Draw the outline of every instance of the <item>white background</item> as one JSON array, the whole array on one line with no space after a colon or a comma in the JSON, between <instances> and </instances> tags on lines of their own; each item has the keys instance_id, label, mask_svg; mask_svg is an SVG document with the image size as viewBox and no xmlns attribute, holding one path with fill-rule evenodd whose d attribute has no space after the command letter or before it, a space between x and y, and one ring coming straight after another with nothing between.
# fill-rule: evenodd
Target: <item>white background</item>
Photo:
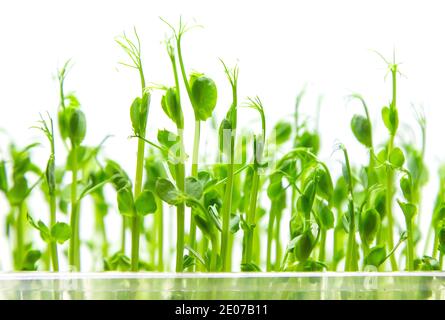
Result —
<instances>
[{"instance_id":1,"label":"white background","mask_svg":"<svg viewBox=\"0 0 445 320\"><path fill-rule=\"evenodd\" d=\"M142 40L143 60L147 81L172 85L173 80L163 41L170 30L159 20L160 15L176 25L180 15L186 20L205 26L187 33L183 39L183 53L187 69L204 72L215 80L219 88L217 111L220 119L230 105L230 90L218 58L223 58L230 66L237 62L240 68L239 97L259 95L265 106L269 129L276 120L290 117L293 111L296 94L307 82L308 93L302 104L302 112L312 120L317 100L322 96L320 127L322 135L322 156L338 174L339 166L331 156L333 143L338 140L346 144L355 164L366 163L366 151L354 140L348 124L354 112L362 112L357 104L347 104L345 97L352 92L359 92L365 97L376 125L375 140L380 143L387 136L380 119L380 108L390 101L390 78L385 79L386 65L372 50L377 50L391 60L394 49L404 77L399 79L398 104L402 125L399 136L419 144L419 130L415 123L411 105L423 106L427 120L427 148L426 155L431 177L425 196L422 223L428 224L437 183L437 165L444 159L443 136L444 103L443 96L443 76L445 72L445 49L443 33L445 29L444 9L439 1L200 1L18 1L0 1L0 125L20 146L42 136L29 128L37 122L39 113L49 111L54 117L58 104L58 91L54 74L67 58L72 58L75 64L66 82L66 89L77 93L88 119L87 144L96 144L108 133L115 136L106 143L105 154L121 162L132 173L135 160L135 143L126 139L131 133L129 109L132 99L140 93L138 75L117 63L127 58L113 40L124 31L130 35L135 25ZM163 114L157 96L153 98L149 118L149 136L154 139L157 128L173 126ZM9 137L0 132L0 157L4 157ZM48 149L45 144L36 155L42 165L46 160ZM251 113L247 112L240 122L250 126ZM192 137L192 123L188 122L186 137ZM190 105L185 104L186 119L191 119ZM4 202L0 202L0 218L5 214ZM56 148L63 149L59 142Z\"/></svg>"}]
</instances>

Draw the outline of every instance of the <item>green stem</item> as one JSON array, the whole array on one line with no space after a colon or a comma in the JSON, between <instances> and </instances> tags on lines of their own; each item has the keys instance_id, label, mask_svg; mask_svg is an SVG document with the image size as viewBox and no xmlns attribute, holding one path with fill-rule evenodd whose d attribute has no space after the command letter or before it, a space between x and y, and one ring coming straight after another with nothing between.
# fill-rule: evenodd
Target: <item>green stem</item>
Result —
<instances>
[{"instance_id":1,"label":"green stem","mask_svg":"<svg viewBox=\"0 0 445 320\"><path fill-rule=\"evenodd\" d=\"M155 217L157 221L156 225L158 229L157 232L157 237L158 259L158 271L162 272L164 268L163 265L163 210L162 201L158 198L155 200L157 201L158 209L155 215L157 215Z\"/></svg>"},{"instance_id":2,"label":"green stem","mask_svg":"<svg viewBox=\"0 0 445 320\"><path fill-rule=\"evenodd\" d=\"M281 209L276 212L275 235L276 254L275 265L275 271L279 271L282 253L281 241L280 240L280 235L281 221L282 213Z\"/></svg>"},{"instance_id":3,"label":"green stem","mask_svg":"<svg viewBox=\"0 0 445 320\"><path fill-rule=\"evenodd\" d=\"M413 230L413 224L412 219L406 219L407 235L407 246L406 250L407 258L407 271L414 271L414 251Z\"/></svg>"},{"instance_id":4,"label":"green stem","mask_svg":"<svg viewBox=\"0 0 445 320\"><path fill-rule=\"evenodd\" d=\"M199 152L200 132L200 121L197 119L195 119L195 124L194 143L193 148L192 163L191 174L193 177L197 177L198 173ZM190 218L190 247L194 250L196 250L196 229L197 231L196 223L195 221L193 212L192 211Z\"/></svg>"},{"instance_id":5,"label":"green stem","mask_svg":"<svg viewBox=\"0 0 445 320\"><path fill-rule=\"evenodd\" d=\"M50 249L51 259L53 270L54 271L59 271L59 265L57 248L57 244L55 241L51 241L49 245ZM51 229L56 223L56 198L54 194L52 194L49 199L50 203L50 223Z\"/></svg>"},{"instance_id":6,"label":"green stem","mask_svg":"<svg viewBox=\"0 0 445 320\"><path fill-rule=\"evenodd\" d=\"M439 246L439 239L437 235L437 233L434 234L434 239L432 253L432 258L436 259Z\"/></svg>"},{"instance_id":7,"label":"green stem","mask_svg":"<svg viewBox=\"0 0 445 320\"><path fill-rule=\"evenodd\" d=\"M142 222L142 217L135 212L131 220L132 235L131 254L131 271L138 271L139 267L139 249L140 233L140 229ZM136 174L134 190L134 199L137 199L142 190L142 185L144 166L145 145L145 141L139 138L138 142L137 157Z\"/></svg>"},{"instance_id":8,"label":"green stem","mask_svg":"<svg viewBox=\"0 0 445 320\"><path fill-rule=\"evenodd\" d=\"M272 200L269 216L268 226L267 233L267 244L266 265L266 269L268 272L272 271L272 267L271 254L272 249L273 231L276 207L276 202Z\"/></svg>"},{"instance_id":9,"label":"green stem","mask_svg":"<svg viewBox=\"0 0 445 320\"><path fill-rule=\"evenodd\" d=\"M319 261L324 262L326 257L326 239L327 231L324 229L322 229L321 232L320 244L319 259L318 259Z\"/></svg>"},{"instance_id":10,"label":"green stem","mask_svg":"<svg viewBox=\"0 0 445 320\"><path fill-rule=\"evenodd\" d=\"M24 231L26 215L26 205L23 201L18 208L18 213L16 227L16 251L15 268L17 271L21 271L23 267L24 256L25 252L25 243L24 239L25 233Z\"/></svg>"},{"instance_id":11,"label":"green stem","mask_svg":"<svg viewBox=\"0 0 445 320\"><path fill-rule=\"evenodd\" d=\"M439 258L439 270L442 271L443 269L443 255L442 251L440 251Z\"/></svg>"},{"instance_id":12,"label":"green stem","mask_svg":"<svg viewBox=\"0 0 445 320\"><path fill-rule=\"evenodd\" d=\"M72 232L69 245L69 263L70 267L77 271L80 271L80 264L76 263L78 259L76 257L80 255L76 252L80 249L77 247L79 236L79 231L78 229L79 225L78 221L79 217L77 190L77 182L78 178L77 176L78 172L77 155L77 146L73 144L71 152L72 158L72 172L71 195L71 210L70 223Z\"/></svg>"},{"instance_id":13,"label":"green stem","mask_svg":"<svg viewBox=\"0 0 445 320\"><path fill-rule=\"evenodd\" d=\"M355 254L354 253L356 244L355 233L355 224L354 217L352 217L350 223L350 229L348 235L347 249L346 254L345 271L357 271L357 268L355 268L355 264L354 259Z\"/></svg>"},{"instance_id":14,"label":"green stem","mask_svg":"<svg viewBox=\"0 0 445 320\"><path fill-rule=\"evenodd\" d=\"M219 246L219 237L217 236L212 236L211 242L212 244L211 260L210 267L210 271L213 272L217 271L217 263L218 253L220 249Z\"/></svg>"},{"instance_id":15,"label":"green stem","mask_svg":"<svg viewBox=\"0 0 445 320\"><path fill-rule=\"evenodd\" d=\"M124 254L125 254L126 242L126 233L127 221L126 216L122 216L121 236L121 253Z\"/></svg>"},{"instance_id":16,"label":"green stem","mask_svg":"<svg viewBox=\"0 0 445 320\"><path fill-rule=\"evenodd\" d=\"M231 157L231 161L228 165L228 178L224 196L222 210L222 221L221 246L222 268L224 272L230 271L230 265L228 265L228 245L230 233L229 227L230 225L230 215L232 203L233 183L233 169L234 171L233 157Z\"/></svg>"},{"instance_id":17,"label":"green stem","mask_svg":"<svg viewBox=\"0 0 445 320\"><path fill-rule=\"evenodd\" d=\"M259 176L257 170L254 170L252 181L252 190L250 194L250 201L248 210L246 220L248 226L248 230L245 231L246 243L246 252L245 259L244 263L252 263L253 243L253 237L255 225L255 215L257 207L258 190L259 184Z\"/></svg>"},{"instance_id":18,"label":"green stem","mask_svg":"<svg viewBox=\"0 0 445 320\"><path fill-rule=\"evenodd\" d=\"M177 206L177 238L176 247L177 251L176 254L176 272L183 272L183 264L184 242L184 233L185 211L185 207L183 202ZM176 164L176 181L178 189L183 192L184 191L185 177L185 169L183 163Z\"/></svg>"},{"instance_id":19,"label":"green stem","mask_svg":"<svg viewBox=\"0 0 445 320\"><path fill-rule=\"evenodd\" d=\"M388 234L387 233L388 239L387 237L388 247L390 248L394 247L393 232L394 226L392 210L393 196L393 192L394 176L393 169L387 165L386 171L387 175L386 184L387 182L386 189L386 214L388 218L388 226L387 230ZM389 161L389 156L392 150L394 141L394 135L391 134L390 139L388 144L387 155L387 161ZM391 267L393 271L398 270L397 262L395 256L392 255L390 258Z\"/></svg>"}]
</instances>

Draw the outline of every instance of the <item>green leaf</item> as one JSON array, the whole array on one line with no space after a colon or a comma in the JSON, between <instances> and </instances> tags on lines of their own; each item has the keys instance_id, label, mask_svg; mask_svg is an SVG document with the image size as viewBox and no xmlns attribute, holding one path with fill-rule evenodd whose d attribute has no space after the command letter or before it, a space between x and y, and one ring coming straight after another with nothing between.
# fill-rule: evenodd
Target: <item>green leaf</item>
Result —
<instances>
[{"instance_id":1,"label":"green leaf","mask_svg":"<svg viewBox=\"0 0 445 320\"><path fill-rule=\"evenodd\" d=\"M86 133L86 118L84 114L79 108L75 108L70 112L69 123L69 137L73 145L79 146L81 144L85 137Z\"/></svg>"},{"instance_id":2,"label":"green leaf","mask_svg":"<svg viewBox=\"0 0 445 320\"><path fill-rule=\"evenodd\" d=\"M12 187L9 191L7 196L11 205L16 206L16 205L20 205L25 199L27 195L28 191L28 184L26 179L24 176L20 176L16 178Z\"/></svg>"},{"instance_id":3,"label":"green leaf","mask_svg":"<svg viewBox=\"0 0 445 320\"><path fill-rule=\"evenodd\" d=\"M389 159L390 163L395 167L398 168L402 167L405 161L405 158L403 152L400 148L396 147L391 151Z\"/></svg>"},{"instance_id":4,"label":"green leaf","mask_svg":"<svg viewBox=\"0 0 445 320\"><path fill-rule=\"evenodd\" d=\"M325 170L327 169L323 169L321 170L317 170L317 177L318 181L317 186L317 193L326 200L328 201L331 199L333 192L333 188L334 190L333 184L330 173Z\"/></svg>"},{"instance_id":5,"label":"green leaf","mask_svg":"<svg viewBox=\"0 0 445 320\"><path fill-rule=\"evenodd\" d=\"M107 160L106 163L105 169L105 173L108 179L112 179L112 183L115 189L118 190L125 188L131 189L132 188L132 184L127 174L126 173L117 162L111 160Z\"/></svg>"},{"instance_id":6,"label":"green leaf","mask_svg":"<svg viewBox=\"0 0 445 320\"><path fill-rule=\"evenodd\" d=\"M119 212L123 215L128 216L133 216L135 213L135 209L132 191L128 188L123 188L117 191L117 200Z\"/></svg>"},{"instance_id":7,"label":"green leaf","mask_svg":"<svg viewBox=\"0 0 445 320\"><path fill-rule=\"evenodd\" d=\"M406 199L409 201L413 200L412 199L413 191L412 185L412 181L409 175L404 175L400 180L400 187L402 191L405 198Z\"/></svg>"},{"instance_id":8,"label":"green leaf","mask_svg":"<svg viewBox=\"0 0 445 320\"><path fill-rule=\"evenodd\" d=\"M231 122L227 119L223 119L220 125L218 135L219 133L219 151L224 154L229 154L231 150L231 138L233 133L232 126Z\"/></svg>"},{"instance_id":9,"label":"green leaf","mask_svg":"<svg viewBox=\"0 0 445 320\"><path fill-rule=\"evenodd\" d=\"M244 272L261 272L261 269L256 264L251 262L252 263L242 263L241 266L241 271Z\"/></svg>"},{"instance_id":10,"label":"green leaf","mask_svg":"<svg viewBox=\"0 0 445 320\"><path fill-rule=\"evenodd\" d=\"M194 109L195 117L201 121L204 121L211 117L217 101L217 89L216 85L213 80L205 76L200 76L196 77L192 75L190 82L191 91L192 99L192 105Z\"/></svg>"},{"instance_id":11,"label":"green leaf","mask_svg":"<svg viewBox=\"0 0 445 320\"><path fill-rule=\"evenodd\" d=\"M439 249L442 254L445 254L445 226L443 226L439 231L438 233Z\"/></svg>"},{"instance_id":12,"label":"green leaf","mask_svg":"<svg viewBox=\"0 0 445 320\"><path fill-rule=\"evenodd\" d=\"M156 193L160 199L167 203L171 205L177 205L183 201L184 200L181 195L180 193L173 184L169 180L161 178L156 182L156 186L155 187Z\"/></svg>"},{"instance_id":13,"label":"green leaf","mask_svg":"<svg viewBox=\"0 0 445 320\"><path fill-rule=\"evenodd\" d=\"M308 259L315 245L315 240L310 230L307 230L301 235L297 238L294 249L294 254L298 261L304 261Z\"/></svg>"},{"instance_id":14,"label":"green leaf","mask_svg":"<svg viewBox=\"0 0 445 320\"><path fill-rule=\"evenodd\" d=\"M380 228L381 224L381 220L379 212L376 209L372 208L362 212L359 221L359 230L362 241L369 245L373 242Z\"/></svg>"},{"instance_id":15,"label":"green leaf","mask_svg":"<svg viewBox=\"0 0 445 320\"><path fill-rule=\"evenodd\" d=\"M130 107L130 116L133 129L133 130L136 135L140 135L141 131L140 124L140 107L141 101L140 97L136 97L133 101Z\"/></svg>"},{"instance_id":16,"label":"green leaf","mask_svg":"<svg viewBox=\"0 0 445 320\"><path fill-rule=\"evenodd\" d=\"M231 214L230 225L230 231L233 235L234 234L240 229L240 216L237 214Z\"/></svg>"},{"instance_id":17,"label":"green leaf","mask_svg":"<svg viewBox=\"0 0 445 320\"><path fill-rule=\"evenodd\" d=\"M440 266L439 262L435 259L431 257L427 256L424 256L420 259L415 259L414 263L415 269L415 270L420 271L438 271L440 270Z\"/></svg>"},{"instance_id":18,"label":"green leaf","mask_svg":"<svg viewBox=\"0 0 445 320\"><path fill-rule=\"evenodd\" d=\"M280 145L288 141L292 133L292 126L289 122L283 121L279 121L275 126L273 130L276 145Z\"/></svg>"},{"instance_id":19,"label":"green leaf","mask_svg":"<svg viewBox=\"0 0 445 320\"><path fill-rule=\"evenodd\" d=\"M52 226L51 231L51 237L60 244L62 244L69 239L70 239L71 235L71 229L69 225L65 223L61 222L58 222Z\"/></svg>"},{"instance_id":20,"label":"green leaf","mask_svg":"<svg viewBox=\"0 0 445 320\"><path fill-rule=\"evenodd\" d=\"M433 227L436 229L440 227L440 223L445 219L445 204L442 204L439 206L434 210L432 222Z\"/></svg>"},{"instance_id":21,"label":"green leaf","mask_svg":"<svg viewBox=\"0 0 445 320\"><path fill-rule=\"evenodd\" d=\"M168 88L161 101L161 105L165 113L175 124L179 128L183 128L184 124L184 120L182 111L180 103L177 98L176 88Z\"/></svg>"},{"instance_id":22,"label":"green leaf","mask_svg":"<svg viewBox=\"0 0 445 320\"><path fill-rule=\"evenodd\" d=\"M413 217L417 214L417 208L414 204L410 203L406 203L402 202L399 200L397 200L398 203L406 219L412 221Z\"/></svg>"},{"instance_id":23,"label":"green leaf","mask_svg":"<svg viewBox=\"0 0 445 320\"><path fill-rule=\"evenodd\" d=\"M27 219L29 224L34 228L39 231L41 237L43 241L48 242L52 241L51 240L50 231L48 227L40 220L39 219L38 223L35 223L31 216L28 213L27 215Z\"/></svg>"},{"instance_id":24,"label":"green leaf","mask_svg":"<svg viewBox=\"0 0 445 320\"><path fill-rule=\"evenodd\" d=\"M1 162L0 160L0 191L2 191L5 193L7 193L8 189L8 181L6 167L6 163L3 159Z\"/></svg>"},{"instance_id":25,"label":"green leaf","mask_svg":"<svg viewBox=\"0 0 445 320\"><path fill-rule=\"evenodd\" d=\"M352 119L351 120L351 128L355 137L360 143L369 148L370 148L372 144L371 129L371 125L367 118L360 115L354 115Z\"/></svg>"},{"instance_id":26,"label":"green leaf","mask_svg":"<svg viewBox=\"0 0 445 320\"><path fill-rule=\"evenodd\" d=\"M384 246L378 246L371 248L368 254L365 259L365 265L372 265L376 267L379 267L384 261L386 257L386 251Z\"/></svg>"},{"instance_id":27,"label":"green leaf","mask_svg":"<svg viewBox=\"0 0 445 320\"><path fill-rule=\"evenodd\" d=\"M333 229L334 225L334 215L332 211L326 203L322 201L320 201L318 209L318 216L320 223L320 227L325 230Z\"/></svg>"},{"instance_id":28,"label":"green leaf","mask_svg":"<svg viewBox=\"0 0 445 320\"><path fill-rule=\"evenodd\" d=\"M104 270L107 271L129 271L131 268L131 261L126 255L119 251L109 258L104 260Z\"/></svg>"},{"instance_id":29,"label":"green leaf","mask_svg":"<svg viewBox=\"0 0 445 320\"><path fill-rule=\"evenodd\" d=\"M22 267L22 271L36 271L37 269L36 262L40 259L42 255L40 251L38 250L29 250L26 254L26 255L24 259Z\"/></svg>"},{"instance_id":30,"label":"green leaf","mask_svg":"<svg viewBox=\"0 0 445 320\"><path fill-rule=\"evenodd\" d=\"M135 206L137 214L144 216L150 213L155 213L157 209L157 205L153 193L147 190L145 190L140 193L135 202Z\"/></svg>"},{"instance_id":31,"label":"green leaf","mask_svg":"<svg viewBox=\"0 0 445 320\"><path fill-rule=\"evenodd\" d=\"M206 267L206 263L204 259L199 252L198 252L190 247L191 246L185 245L184 248L189 251L190 254L195 258L205 267Z\"/></svg>"},{"instance_id":32,"label":"green leaf","mask_svg":"<svg viewBox=\"0 0 445 320\"><path fill-rule=\"evenodd\" d=\"M305 131L304 133L299 136L296 147L297 146L298 147L310 148L312 152L312 153L317 154L320 148L320 138L318 134Z\"/></svg>"},{"instance_id":33,"label":"green leaf","mask_svg":"<svg viewBox=\"0 0 445 320\"><path fill-rule=\"evenodd\" d=\"M398 114L397 109L393 108L389 108L385 106L385 107L382 108L382 119L386 127L393 136L396 132L398 127Z\"/></svg>"},{"instance_id":34,"label":"green leaf","mask_svg":"<svg viewBox=\"0 0 445 320\"><path fill-rule=\"evenodd\" d=\"M187 177L185 180L185 193L187 196L195 199L198 200L202 197L203 193L203 187L200 181L193 177Z\"/></svg>"}]
</instances>

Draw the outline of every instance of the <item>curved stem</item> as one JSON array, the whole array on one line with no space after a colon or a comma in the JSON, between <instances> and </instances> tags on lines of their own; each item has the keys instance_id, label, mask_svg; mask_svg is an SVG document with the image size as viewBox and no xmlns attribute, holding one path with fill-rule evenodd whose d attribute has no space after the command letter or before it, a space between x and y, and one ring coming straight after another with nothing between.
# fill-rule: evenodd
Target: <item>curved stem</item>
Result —
<instances>
[{"instance_id":1,"label":"curved stem","mask_svg":"<svg viewBox=\"0 0 445 320\"><path fill-rule=\"evenodd\" d=\"M77 186L77 182L78 178L77 176L78 172L77 155L77 146L73 144L71 152L72 158L72 172L71 195L71 215L70 219L71 231L71 236L69 246L69 263L72 269L73 267L75 271L80 271L80 263L77 263L78 250L79 236L79 225L78 221L79 219L78 215L79 213L78 209Z\"/></svg>"}]
</instances>

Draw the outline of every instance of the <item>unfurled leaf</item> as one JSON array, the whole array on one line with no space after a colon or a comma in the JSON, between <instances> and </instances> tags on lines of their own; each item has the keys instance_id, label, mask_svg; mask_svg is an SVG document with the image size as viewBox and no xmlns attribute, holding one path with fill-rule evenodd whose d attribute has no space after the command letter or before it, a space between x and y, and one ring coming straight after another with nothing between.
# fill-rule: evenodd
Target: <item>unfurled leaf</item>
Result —
<instances>
[{"instance_id":1,"label":"unfurled leaf","mask_svg":"<svg viewBox=\"0 0 445 320\"><path fill-rule=\"evenodd\" d=\"M70 239L71 235L71 229L69 225L65 223L61 222L58 222L52 226L51 231L51 237L60 244L62 244L69 239Z\"/></svg>"},{"instance_id":2,"label":"unfurled leaf","mask_svg":"<svg viewBox=\"0 0 445 320\"><path fill-rule=\"evenodd\" d=\"M372 265L376 267L378 267L382 264L386 257L386 251L384 246L378 246L371 248L368 254L365 258L365 265Z\"/></svg>"},{"instance_id":3,"label":"unfurled leaf","mask_svg":"<svg viewBox=\"0 0 445 320\"><path fill-rule=\"evenodd\" d=\"M156 201L152 192L147 190L143 190L138 196L135 202L135 206L137 214L142 216L146 215L150 213L155 213L157 209L157 206Z\"/></svg>"},{"instance_id":4,"label":"unfurled leaf","mask_svg":"<svg viewBox=\"0 0 445 320\"><path fill-rule=\"evenodd\" d=\"M135 213L135 209L133 195L131 189L127 188L123 188L117 191L117 199L119 212L123 215L128 216L133 216Z\"/></svg>"},{"instance_id":5,"label":"unfurled leaf","mask_svg":"<svg viewBox=\"0 0 445 320\"><path fill-rule=\"evenodd\" d=\"M397 147L392 150L391 151L389 159L390 163L395 167L398 168L402 167L405 161L405 158L403 152L400 148Z\"/></svg>"},{"instance_id":6,"label":"unfurled leaf","mask_svg":"<svg viewBox=\"0 0 445 320\"><path fill-rule=\"evenodd\" d=\"M162 178L157 181L155 187L156 193L160 199L167 203L171 205L176 205L182 202L183 200L181 194L176 188L169 180L165 179Z\"/></svg>"}]
</instances>

